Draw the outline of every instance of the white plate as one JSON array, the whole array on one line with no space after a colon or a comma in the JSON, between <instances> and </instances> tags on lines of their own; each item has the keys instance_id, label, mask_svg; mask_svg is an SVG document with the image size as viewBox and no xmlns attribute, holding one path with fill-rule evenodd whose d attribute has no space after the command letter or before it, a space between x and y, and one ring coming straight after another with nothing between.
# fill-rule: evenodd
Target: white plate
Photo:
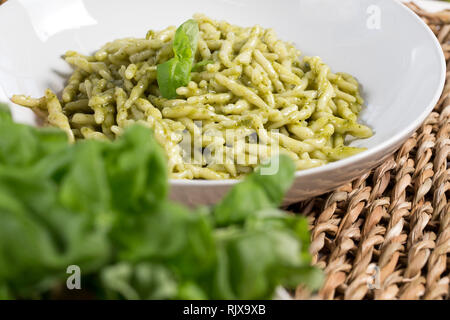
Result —
<instances>
[{"instance_id":1,"label":"white plate","mask_svg":"<svg viewBox=\"0 0 450 320\"><path fill-rule=\"evenodd\" d=\"M429 28L414 14L397 1L379 0L264 0L198 0L192 1L176 0L152 1L130 0L17 0L8 2L0 8L0 83L8 97L17 92L40 97L48 86L57 91L62 89L66 77L71 71L60 56L69 49L89 54L109 40L127 36L144 36L147 30L163 28L169 25L178 25L196 12L202 12L216 19L224 19L234 24L250 26L256 24L274 28L282 39L295 42L298 48L308 55L320 55L334 72L343 71L353 74L362 83L367 105L360 120L372 127L376 133L371 139L355 141L352 145L369 148L356 156L318 168L297 172L294 186L286 197L286 202L297 201L329 191L359 176L378 165L397 149L421 124L438 100L443 88L446 70L444 57L439 44ZM216 202L236 180L220 181L171 181L172 198L188 204L207 204ZM27 110L14 109L14 116L18 121L33 122L33 118Z\"/></svg>"}]
</instances>

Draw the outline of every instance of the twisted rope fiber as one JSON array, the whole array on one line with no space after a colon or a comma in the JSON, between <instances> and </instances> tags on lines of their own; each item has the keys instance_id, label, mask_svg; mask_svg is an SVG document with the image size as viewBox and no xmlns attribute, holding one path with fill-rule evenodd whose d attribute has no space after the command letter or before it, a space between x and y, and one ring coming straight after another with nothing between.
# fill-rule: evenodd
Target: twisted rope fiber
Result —
<instances>
[{"instance_id":1,"label":"twisted rope fiber","mask_svg":"<svg viewBox=\"0 0 450 320\"><path fill-rule=\"evenodd\" d=\"M450 205L447 199L450 188L450 170L448 164L450 149L450 10L432 14L424 11L414 4L406 4L428 24L440 41L447 61L447 82L443 93L437 105L417 132L403 145L399 151L371 173L367 174L329 194L306 201L290 207L292 211L307 215L310 222L312 263L324 270L326 276L322 289L315 295L311 295L305 288L299 287L294 294L296 299L336 299L449 299Z\"/></svg>"}]
</instances>

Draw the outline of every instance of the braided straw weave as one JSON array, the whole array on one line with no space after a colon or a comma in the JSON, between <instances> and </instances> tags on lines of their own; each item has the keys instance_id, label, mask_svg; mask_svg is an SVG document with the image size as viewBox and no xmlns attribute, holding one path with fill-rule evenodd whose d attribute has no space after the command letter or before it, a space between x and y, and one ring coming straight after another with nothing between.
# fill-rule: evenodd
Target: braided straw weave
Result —
<instances>
[{"instance_id":1,"label":"braided straw weave","mask_svg":"<svg viewBox=\"0 0 450 320\"><path fill-rule=\"evenodd\" d=\"M450 170L447 165L450 152L450 71L447 72L447 82L442 96L435 108L418 131L402 146L400 150L381 166L369 174L365 175L327 195L309 200L290 207L292 211L307 215L310 221L312 243L310 248L314 264L324 270L326 276L324 284L318 295L312 296L303 288L298 288L295 295L296 299L449 299L449 293L450 207L447 198L450 188ZM448 70L450 66L450 10L432 14L425 12L413 4L408 4L431 28L441 42L447 61Z\"/></svg>"}]
</instances>

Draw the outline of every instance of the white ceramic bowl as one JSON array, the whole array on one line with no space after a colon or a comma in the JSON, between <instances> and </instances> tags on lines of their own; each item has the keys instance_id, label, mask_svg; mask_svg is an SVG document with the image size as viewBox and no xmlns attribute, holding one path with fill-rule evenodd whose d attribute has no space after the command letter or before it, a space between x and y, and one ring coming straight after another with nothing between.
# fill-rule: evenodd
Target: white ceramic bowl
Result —
<instances>
[{"instance_id":1,"label":"white ceramic bowl","mask_svg":"<svg viewBox=\"0 0 450 320\"><path fill-rule=\"evenodd\" d=\"M147 30L163 28L169 25L178 25L189 18L193 13L201 12L217 19L224 19L234 24L249 26L256 24L274 28L282 39L295 42L298 48L308 55L320 55L334 72L343 71L353 74L362 84L367 107L362 114L361 121L374 129L375 134L371 139L354 141L353 146L368 147L367 151L350 158L313 169L297 172L295 182L286 199L287 203L297 201L329 191L359 176L378 165L396 150L418 128L437 101L443 89L445 73L445 61L438 42L425 24L408 9L398 2L385 0L211 0L166 0L160 1L126 0L17 0L7 2L0 10L0 83L8 97L17 92L40 97L47 87L60 92L71 70L61 58L62 53L70 49L89 54L109 40L129 36L144 36ZM210 204L216 202L235 181L171 181L172 198L187 204ZM33 116L27 110L14 108L14 116L19 121L33 123Z\"/></svg>"}]
</instances>

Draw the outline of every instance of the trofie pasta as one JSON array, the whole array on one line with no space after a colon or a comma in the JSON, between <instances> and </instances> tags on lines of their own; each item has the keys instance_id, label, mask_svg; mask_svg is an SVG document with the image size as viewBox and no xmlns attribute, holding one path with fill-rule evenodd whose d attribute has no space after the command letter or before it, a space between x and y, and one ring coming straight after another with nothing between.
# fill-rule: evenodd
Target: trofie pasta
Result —
<instances>
[{"instance_id":1,"label":"trofie pasta","mask_svg":"<svg viewBox=\"0 0 450 320\"><path fill-rule=\"evenodd\" d=\"M166 151L171 177L181 179L224 179L237 178L252 171L261 162L277 153L287 154L296 161L298 170L315 167L353 155L363 150L344 145L346 137L367 138L373 135L370 128L356 121L363 105L358 82L346 73L332 73L327 65L318 57L300 57L301 53L292 44L279 40L273 30L256 26L248 28L236 26L198 14L194 16L194 23L189 26L190 37L178 34L177 28L170 27L162 31L149 31L144 39L126 38L108 43L90 57L71 51L66 53L65 60L75 68L59 100L49 89L43 98L35 99L24 96L13 96L13 102L48 114L47 122L65 131L72 142L78 139L111 140L122 134L124 128L136 123L152 128L156 138ZM194 46L192 51L179 40L184 36ZM175 98L166 97L172 89Z\"/></svg>"}]
</instances>

